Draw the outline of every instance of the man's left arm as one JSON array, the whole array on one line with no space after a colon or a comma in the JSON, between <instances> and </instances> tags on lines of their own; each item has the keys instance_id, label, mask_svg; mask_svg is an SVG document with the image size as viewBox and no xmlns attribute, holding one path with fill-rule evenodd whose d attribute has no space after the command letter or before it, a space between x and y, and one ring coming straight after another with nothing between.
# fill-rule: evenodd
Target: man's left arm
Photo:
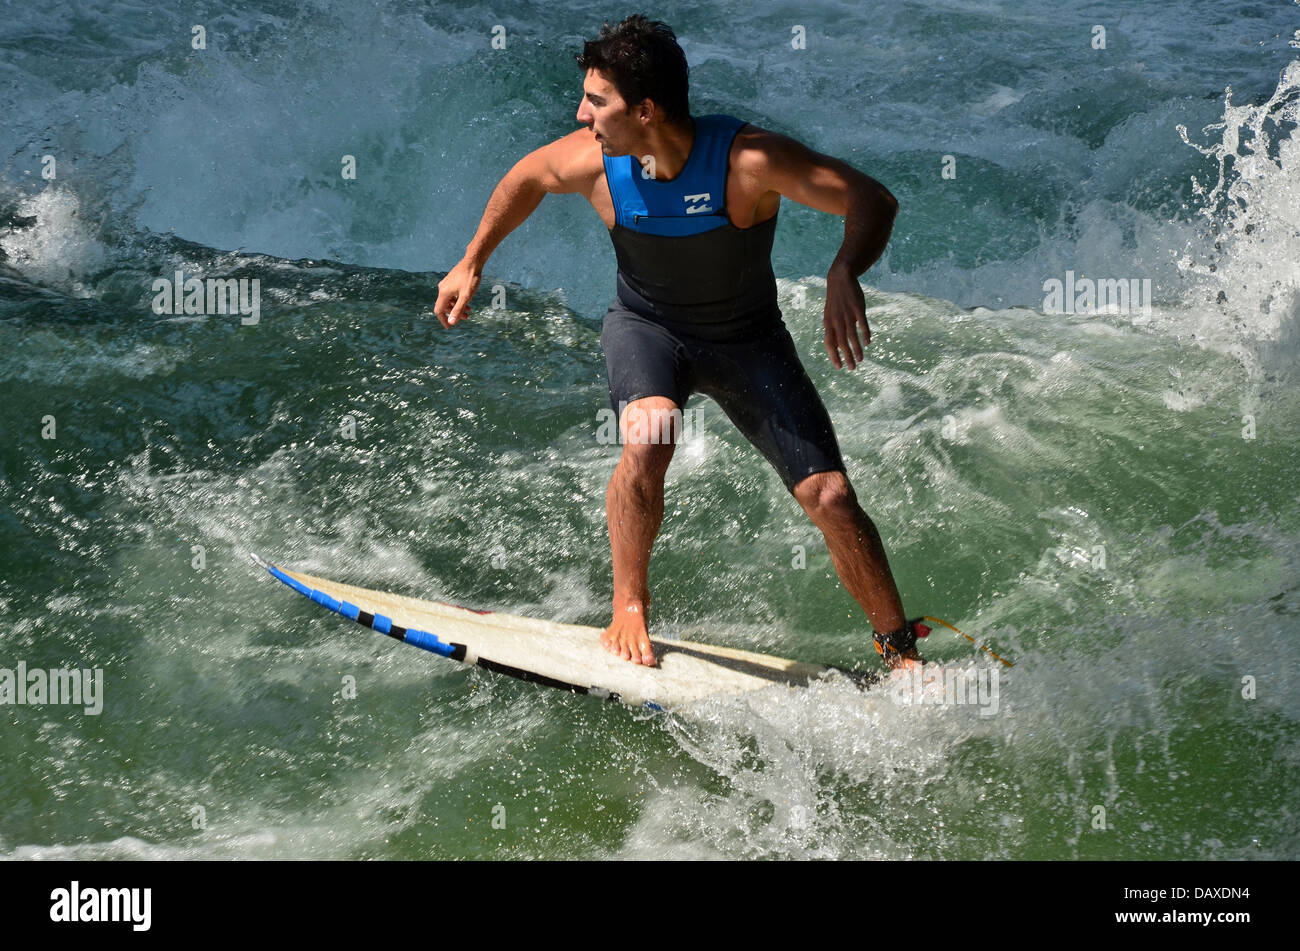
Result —
<instances>
[{"instance_id":1,"label":"man's left arm","mask_svg":"<svg viewBox=\"0 0 1300 951\"><path fill-rule=\"evenodd\" d=\"M745 164L756 179L760 195L773 190L799 203L845 218L845 238L827 276L827 299L824 319L826 352L837 369L846 361L851 370L863 359L863 347L870 343L870 329L865 316L865 299L857 278L880 258L888 241L898 209L898 202L883 184L835 158L817 153L792 138L763 130ZM858 337L860 326L864 340Z\"/></svg>"}]
</instances>

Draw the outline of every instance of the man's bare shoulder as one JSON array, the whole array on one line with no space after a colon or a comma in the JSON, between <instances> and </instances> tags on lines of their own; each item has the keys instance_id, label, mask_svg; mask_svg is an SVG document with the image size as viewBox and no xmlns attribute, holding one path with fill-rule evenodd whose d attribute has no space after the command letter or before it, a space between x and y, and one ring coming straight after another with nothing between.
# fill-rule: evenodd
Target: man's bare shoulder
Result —
<instances>
[{"instance_id":1,"label":"man's bare shoulder","mask_svg":"<svg viewBox=\"0 0 1300 951\"><path fill-rule=\"evenodd\" d=\"M756 174L771 166L773 161L793 150L804 148L798 141L779 133L763 128L752 123L747 123L739 129L733 140L730 156L733 170L745 173Z\"/></svg>"},{"instance_id":2,"label":"man's bare shoulder","mask_svg":"<svg viewBox=\"0 0 1300 951\"><path fill-rule=\"evenodd\" d=\"M802 204L836 215L846 215L850 194L868 193L896 212L897 201L882 184L842 160L816 151L794 138L747 123L737 132L731 152L731 169L747 191L766 196L774 192Z\"/></svg>"},{"instance_id":3,"label":"man's bare shoulder","mask_svg":"<svg viewBox=\"0 0 1300 951\"><path fill-rule=\"evenodd\" d=\"M590 129L582 128L567 134L532 153L529 158L536 162L537 173L547 191L557 193L588 192L595 179L604 172L601 148Z\"/></svg>"}]
</instances>

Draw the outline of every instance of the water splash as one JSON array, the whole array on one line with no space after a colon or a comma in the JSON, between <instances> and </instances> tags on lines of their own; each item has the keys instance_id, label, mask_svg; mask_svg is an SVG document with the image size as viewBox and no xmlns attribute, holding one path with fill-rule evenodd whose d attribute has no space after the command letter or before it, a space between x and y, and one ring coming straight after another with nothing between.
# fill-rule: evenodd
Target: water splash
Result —
<instances>
[{"instance_id":1,"label":"water splash","mask_svg":"<svg viewBox=\"0 0 1300 951\"><path fill-rule=\"evenodd\" d=\"M1258 382L1294 375L1300 342L1300 144L1295 135L1300 116L1300 61L1290 63L1282 72L1274 92L1264 103L1234 105L1231 86L1225 90L1223 120L1207 125L1201 132L1219 137L1205 146L1191 140L1185 126L1176 127L1183 141L1216 163L1214 184L1192 177L1193 190L1200 203L1195 211L1202 220L1202 230L1184 248L1177 264L1191 280L1186 302L1199 317L1195 331L1205 345L1234 354ZM1290 45L1300 49L1299 30Z\"/></svg>"}]
</instances>

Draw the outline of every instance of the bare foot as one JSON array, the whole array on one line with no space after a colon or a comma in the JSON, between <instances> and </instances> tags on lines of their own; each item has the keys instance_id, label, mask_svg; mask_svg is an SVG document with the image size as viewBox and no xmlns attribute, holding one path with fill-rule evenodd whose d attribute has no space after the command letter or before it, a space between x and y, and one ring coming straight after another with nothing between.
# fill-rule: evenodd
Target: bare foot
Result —
<instances>
[{"instance_id":1,"label":"bare foot","mask_svg":"<svg viewBox=\"0 0 1300 951\"><path fill-rule=\"evenodd\" d=\"M601 642L605 649L633 663L652 667L656 665L656 659L653 652L646 625L646 613L638 602L630 602L619 608L616 604L612 624L601 634Z\"/></svg>"},{"instance_id":2,"label":"bare foot","mask_svg":"<svg viewBox=\"0 0 1300 951\"><path fill-rule=\"evenodd\" d=\"M934 679L936 672L935 666L924 662L920 657L901 657L894 666L889 667L889 678L894 682L910 678L914 669L919 670L924 683L928 683Z\"/></svg>"}]
</instances>

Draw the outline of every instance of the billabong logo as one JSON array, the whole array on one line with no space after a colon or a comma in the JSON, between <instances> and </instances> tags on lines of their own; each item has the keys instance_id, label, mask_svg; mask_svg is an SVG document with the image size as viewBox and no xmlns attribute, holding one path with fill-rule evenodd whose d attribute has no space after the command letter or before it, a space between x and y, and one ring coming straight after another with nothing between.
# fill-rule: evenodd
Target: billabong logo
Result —
<instances>
[{"instance_id":1,"label":"billabong logo","mask_svg":"<svg viewBox=\"0 0 1300 951\"><path fill-rule=\"evenodd\" d=\"M713 207L707 204L711 196L711 193L701 193L683 196L683 200L689 204L686 210L687 215L700 213L713 212ZM703 202L706 204L698 205L693 205L692 202Z\"/></svg>"},{"instance_id":2,"label":"billabong logo","mask_svg":"<svg viewBox=\"0 0 1300 951\"><path fill-rule=\"evenodd\" d=\"M70 889L59 888L52 891L50 896L52 901L50 920L56 922L131 922L134 931L149 931L151 924L151 888L80 888L78 881L73 880Z\"/></svg>"}]
</instances>

